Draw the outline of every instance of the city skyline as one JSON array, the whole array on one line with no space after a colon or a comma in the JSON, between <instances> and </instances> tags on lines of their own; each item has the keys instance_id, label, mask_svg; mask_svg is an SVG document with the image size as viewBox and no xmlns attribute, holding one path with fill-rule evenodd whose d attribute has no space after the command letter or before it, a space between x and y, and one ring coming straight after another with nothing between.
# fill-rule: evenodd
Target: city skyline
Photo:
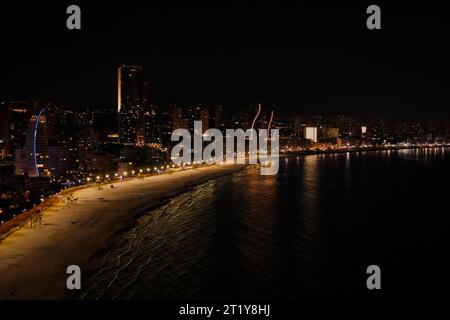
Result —
<instances>
[{"instance_id":1,"label":"city skyline","mask_svg":"<svg viewBox=\"0 0 450 320\"><path fill-rule=\"evenodd\" d=\"M153 316L154 306L162 307L167 316L260 316L279 315L280 309L303 313L302 306L317 301L322 311L330 300L371 301L416 298L449 298L446 253L450 237L450 219L446 213L450 167L450 50L446 43L450 29L445 8L435 5L365 3L352 6L342 4L248 5L211 6L207 5L159 6L143 2L109 3L52 3L40 1L32 4L14 3L0 10L0 52L3 62L0 74L0 300L76 300L80 306L87 300L137 300Z\"/></svg>"}]
</instances>

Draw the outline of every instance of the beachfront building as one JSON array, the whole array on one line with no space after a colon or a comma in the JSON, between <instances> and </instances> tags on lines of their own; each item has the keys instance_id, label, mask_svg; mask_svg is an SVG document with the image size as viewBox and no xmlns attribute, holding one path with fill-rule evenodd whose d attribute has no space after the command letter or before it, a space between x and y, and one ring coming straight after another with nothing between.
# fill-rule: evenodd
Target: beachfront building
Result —
<instances>
[{"instance_id":1,"label":"beachfront building","mask_svg":"<svg viewBox=\"0 0 450 320\"><path fill-rule=\"evenodd\" d=\"M120 144L128 145L141 146L159 143L159 136L155 133L157 121L156 107L149 104L149 82L146 76L146 69L142 66L133 66L123 65L118 68L118 118L119 140Z\"/></svg>"},{"instance_id":2,"label":"beachfront building","mask_svg":"<svg viewBox=\"0 0 450 320\"><path fill-rule=\"evenodd\" d=\"M46 117L44 114L45 109L42 109L34 115L32 115L28 124L25 149L25 155L26 171L29 177L45 177L50 175L49 160L48 140L46 124Z\"/></svg>"}]
</instances>

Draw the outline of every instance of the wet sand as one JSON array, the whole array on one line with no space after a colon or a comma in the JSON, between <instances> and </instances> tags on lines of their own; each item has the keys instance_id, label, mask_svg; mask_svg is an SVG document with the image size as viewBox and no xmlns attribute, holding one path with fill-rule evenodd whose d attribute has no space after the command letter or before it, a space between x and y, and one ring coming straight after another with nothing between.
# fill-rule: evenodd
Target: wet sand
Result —
<instances>
[{"instance_id":1,"label":"wet sand","mask_svg":"<svg viewBox=\"0 0 450 320\"><path fill-rule=\"evenodd\" d=\"M100 191L95 186L73 191L73 198L79 198L73 204L67 205L60 203L49 208L44 212L41 224L34 227L24 226L0 242L0 299L66 299L77 293L66 288L67 275L66 270L69 265L80 265L82 275L92 273L98 266L98 253L108 247L117 233L132 226L139 214L147 210L161 205L171 197L208 180L242 169L244 165L216 165L166 174L114 183L115 187L104 186Z\"/></svg>"}]
</instances>

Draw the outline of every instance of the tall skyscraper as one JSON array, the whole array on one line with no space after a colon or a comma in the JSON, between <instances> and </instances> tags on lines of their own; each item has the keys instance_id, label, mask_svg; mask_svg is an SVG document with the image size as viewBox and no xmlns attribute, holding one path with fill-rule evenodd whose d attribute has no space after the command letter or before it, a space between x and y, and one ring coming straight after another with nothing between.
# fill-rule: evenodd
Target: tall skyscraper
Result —
<instances>
[{"instance_id":1,"label":"tall skyscraper","mask_svg":"<svg viewBox=\"0 0 450 320\"><path fill-rule=\"evenodd\" d=\"M25 149L26 170L30 177L48 176L50 175L49 164L48 139L46 124L46 118L44 114L45 109L41 109L36 115L32 115L28 125Z\"/></svg>"},{"instance_id":2,"label":"tall skyscraper","mask_svg":"<svg viewBox=\"0 0 450 320\"><path fill-rule=\"evenodd\" d=\"M161 147L161 136L160 138L161 125L158 120L158 117L160 112L156 106L150 105L144 113L144 141L145 145L153 147Z\"/></svg>"},{"instance_id":3,"label":"tall skyscraper","mask_svg":"<svg viewBox=\"0 0 450 320\"><path fill-rule=\"evenodd\" d=\"M12 102L14 103L5 104L1 106L2 125L0 129L0 137L4 142L5 153L9 155L13 155L16 149L24 148L25 144L26 137L27 131L27 127L29 120L31 107L21 102Z\"/></svg>"},{"instance_id":4,"label":"tall skyscraper","mask_svg":"<svg viewBox=\"0 0 450 320\"><path fill-rule=\"evenodd\" d=\"M156 128L152 128L147 124L152 122L151 117L156 116L155 112L151 108L148 95L149 83L145 76L146 70L141 66L131 66L123 65L118 68L118 110L119 142L123 144L132 145L144 145L154 142L145 139L154 136L145 130L156 130Z\"/></svg>"}]
</instances>

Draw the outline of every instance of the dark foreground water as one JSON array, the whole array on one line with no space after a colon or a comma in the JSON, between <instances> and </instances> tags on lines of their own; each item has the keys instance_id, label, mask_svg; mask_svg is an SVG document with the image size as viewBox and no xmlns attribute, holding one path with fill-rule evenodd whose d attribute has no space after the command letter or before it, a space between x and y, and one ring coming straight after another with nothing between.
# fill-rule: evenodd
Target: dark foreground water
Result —
<instances>
[{"instance_id":1,"label":"dark foreground water","mask_svg":"<svg viewBox=\"0 0 450 320\"><path fill-rule=\"evenodd\" d=\"M91 277L82 297L89 299L167 299L198 298L203 299L238 298L285 299L324 297L382 297L448 296L450 268L447 260L450 230L449 206L450 192L450 152L444 149L375 152L281 158L279 173L275 176L261 176L256 168L250 168L234 174L211 181L173 199L166 205L141 217L135 228L123 235L122 240L104 256L105 265L97 274ZM382 291L375 293L366 289L366 267L372 264L380 265L382 274Z\"/></svg>"}]
</instances>

